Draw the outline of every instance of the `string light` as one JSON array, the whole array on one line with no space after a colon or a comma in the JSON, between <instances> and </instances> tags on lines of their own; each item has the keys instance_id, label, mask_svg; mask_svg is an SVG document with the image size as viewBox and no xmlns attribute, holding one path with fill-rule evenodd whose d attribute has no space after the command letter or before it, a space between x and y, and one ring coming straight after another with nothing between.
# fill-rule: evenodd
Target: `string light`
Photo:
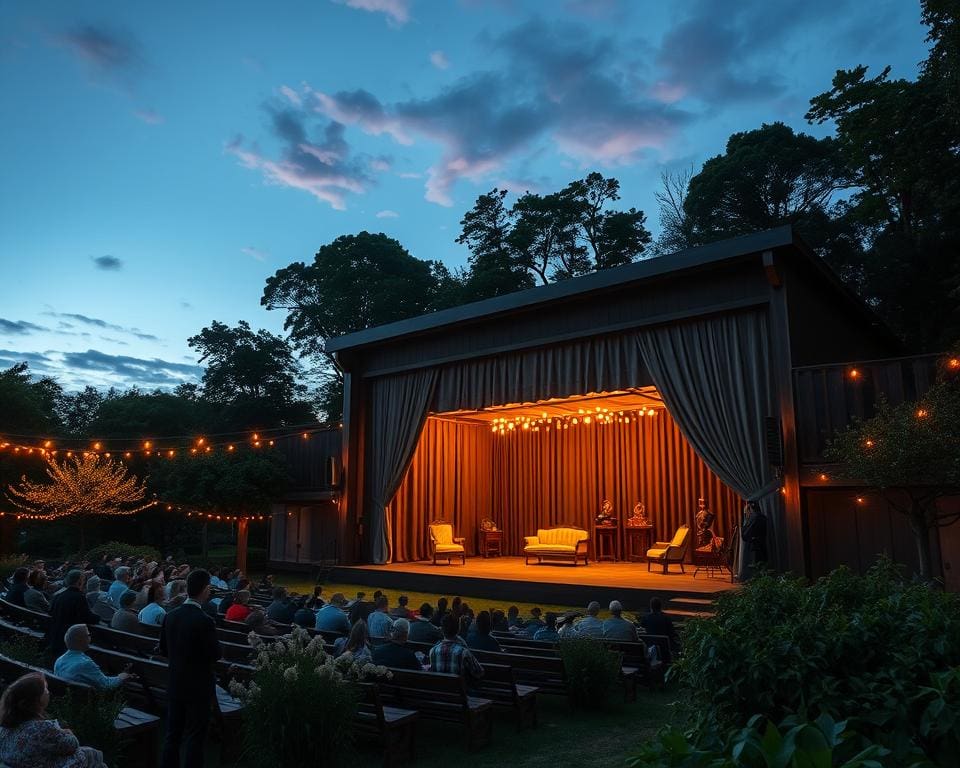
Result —
<instances>
[{"instance_id":1,"label":"string light","mask_svg":"<svg viewBox=\"0 0 960 768\"><path fill-rule=\"evenodd\" d=\"M588 426L592 425L603 426L614 424L627 424L641 416L655 417L659 409L645 406L635 410L623 411L615 411L597 406L592 411L579 408L576 415L566 414L550 416L546 411L534 416L523 415L512 417L496 417L490 423L490 428L493 433L503 435L513 431L531 432L548 431L554 428L558 431L567 429L571 426L583 425Z\"/></svg>"},{"instance_id":2,"label":"string light","mask_svg":"<svg viewBox=\"0 0 960 768\"><path fill-rule=\"evenodd\" d=\"M960 358L954 358L949 359L947 364L950 369L956 370L960 369Z\"/></svg>"},{"instance_id":3,"label":"string light","mask_svg":"<svg viewBox=\"0 0 960 768\"><path fill-rule=\"evenodd\" d=\"M853 368L849 371L848 375L850 379L855 380L860 377L860 373L858 369Z\"/></svg>"}]
</instances>

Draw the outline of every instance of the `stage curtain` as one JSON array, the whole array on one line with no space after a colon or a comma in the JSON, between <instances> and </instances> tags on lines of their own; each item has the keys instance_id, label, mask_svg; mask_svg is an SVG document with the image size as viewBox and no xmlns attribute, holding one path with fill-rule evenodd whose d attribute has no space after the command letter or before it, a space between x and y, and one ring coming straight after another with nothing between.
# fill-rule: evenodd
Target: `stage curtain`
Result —
<instances>
[{"instance_id":1,"label":"stage curtain","mask_svg":"<svg viewBox=\"0 0 960 768\"><path fill-rule=\"evenodd\" d=\"M370 532L371 560L375 563L389 562L391 537L386 507L396 492L405 474L418 442L433 397L438 375L437 369L433 368L374 380L371 384L370 403L370 418L367 431L366 494L366 523Z\"/></svg>"},{"instance_id":2,"label":"stage curtain","mask_svg":"<svg viewBox=\"0 0 960 768\"><path fill-rule=\"evenodd\" d=\"M467 361L443 368L432 410L438 412L479 409L490 406L534 401L555 397L563 397L649 385L650 381L644 370L635 339L635 333L593 338L565 344Z\"/></svg>"},{"instance_id":3,"label":"stage curtain","mask_svg":"<svg viewBox=\"0 0 960 768\"><path fill-rule=\"evenodd\" d=\"M436 518L452 522L457 535L466 538L465 547L469 555L475 554L480 520L484 517L492 517L492 434L487 427L432 417L428 419L406 474L388 509L392 533L392 552L394 561L413 561L429 558L427 525Z\"/></svg>"},{"instance_id":4,"label":"stage curtain","mask_svg":"<svg viewBox=\"0 0 960 768\"><path fill-rule=\"evenodd\" d=\"M774 546L769 548L772 566L777 568L783 535L782 504L778 491L779 485L766 454L765 418L775 412L769 360L769 339L765 312L741 312L640 330L637 337L643 360L674 419L692 447L722 481L746 500L756 501L765 513Z\"/></svg>"},{"instance_id":5,"label":"stage curtain","mask_svg":"<svg viewBox=\"0 0 960 768\"><path fill-rule=\"evenodd\" d=\"M678 526L686 523L694 532L698 498L702 496L717 516L715 531L722 536L728 535L736 520L742 501L712 473L684 438L673 419L662 410L656 416L633 419L628 423L577 425L564 430L516 431L493 437L493 517L504 531L504 550L510 554L521 555L525 536L535 534L538 527L572 524L590 531L603 499L609 499L622 526L638 501L643 501L657 539L670 539ZM626 542L621 540L621 553Z\"/></svg>"}]
</instances>

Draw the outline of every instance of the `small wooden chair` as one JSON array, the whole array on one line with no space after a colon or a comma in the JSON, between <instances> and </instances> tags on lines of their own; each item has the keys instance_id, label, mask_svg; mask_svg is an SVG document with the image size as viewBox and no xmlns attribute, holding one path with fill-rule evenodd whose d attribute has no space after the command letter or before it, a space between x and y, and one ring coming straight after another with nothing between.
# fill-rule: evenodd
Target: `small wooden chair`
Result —
<instances>
[{"instance_id":1,"label":"small wooden chair","mask_svg":"<svg viewBox=\"0 0 960 768\"><path fill-rule=\"evenodd\" d=\"M465 566L465 550L463 537L455 537L452 524L443 520L435 520L428 525L429 538L433 564L437 565L438 559L445 558L449 565L453 558L459 557Z\"/></svg>"}]
</instances>

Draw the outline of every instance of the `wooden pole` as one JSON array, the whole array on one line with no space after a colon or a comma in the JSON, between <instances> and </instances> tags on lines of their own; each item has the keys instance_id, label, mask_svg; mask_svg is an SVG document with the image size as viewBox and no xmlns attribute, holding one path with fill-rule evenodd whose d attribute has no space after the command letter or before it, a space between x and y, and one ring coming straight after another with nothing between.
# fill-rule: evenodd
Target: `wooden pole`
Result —
<instances>
[{"instance_id":1,"label":"wooden pole","mask_svg":"<svg viewBox=\"0 0 960 768\"><path fill-rule=\"evenodd\" d=\"M236 568L246 575L247 571L248 528L249 522L247 518L241 517L238 522L237 535L237 551Z\"/></svg>"}]
</instances>

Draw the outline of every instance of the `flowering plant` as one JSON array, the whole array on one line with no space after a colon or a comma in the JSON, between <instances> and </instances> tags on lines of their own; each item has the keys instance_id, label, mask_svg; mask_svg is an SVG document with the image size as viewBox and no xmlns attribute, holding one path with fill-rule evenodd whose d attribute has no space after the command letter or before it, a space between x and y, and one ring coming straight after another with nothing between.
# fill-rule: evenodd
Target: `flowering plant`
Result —
<instances>
[{"instance_id":1,"label":"flowering plant","mask_svg":"<svg viewBox=\"0 0 960 768\"><path fill-rule=\"evenodd\" d=\"M345 762L348 758L352 741L359 694L356 683L391 676L386 668L367 663L357 663L349 653L335 658L324 651L322 636L313 637L304 629L295 627L290 635L266 641L252 632L249 640L257 653L253 665L254 671L247 682L231 681L230 692L244 703L244 724L245 762L250 765L274 768L278 765L331 766Z\"/></svg>"}]
</instances>

